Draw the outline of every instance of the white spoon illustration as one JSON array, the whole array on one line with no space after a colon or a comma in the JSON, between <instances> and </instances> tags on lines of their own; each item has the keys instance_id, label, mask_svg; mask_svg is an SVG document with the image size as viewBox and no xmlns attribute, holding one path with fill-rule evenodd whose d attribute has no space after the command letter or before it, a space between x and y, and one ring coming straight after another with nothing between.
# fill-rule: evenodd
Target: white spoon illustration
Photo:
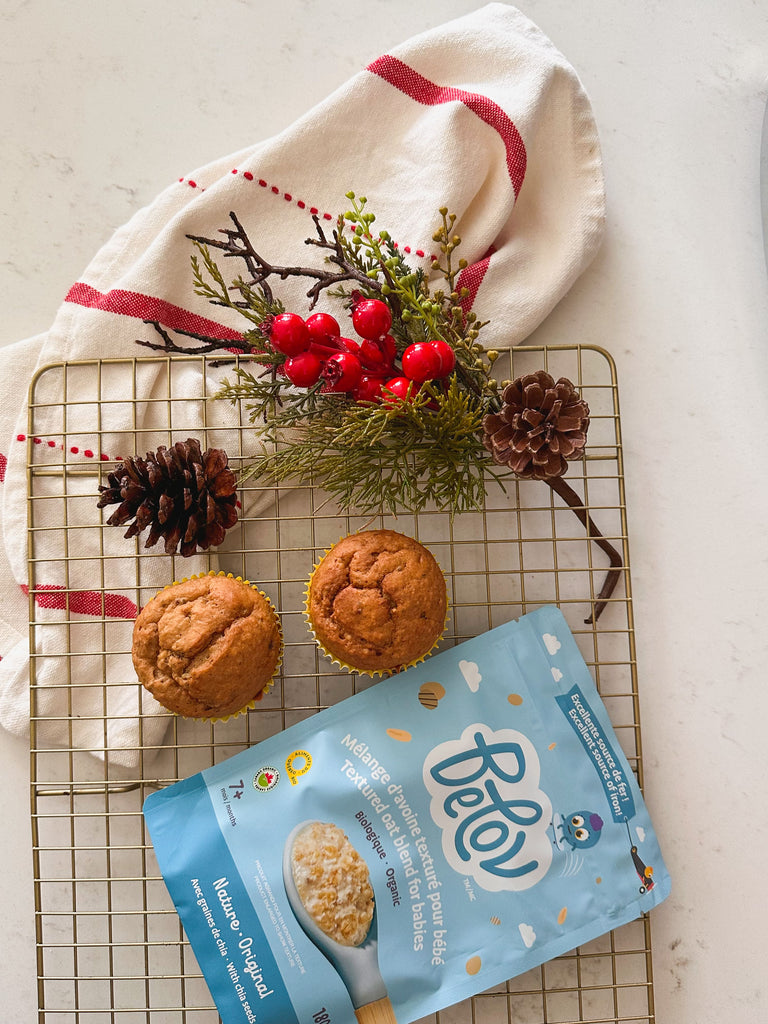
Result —
<instances>
[{"instance_id":1,"label":"white spoon illustration","mask_svg":"<svg viewBox=\"0 0 768 1024\"><path fill-rule=\"evenodd\" d=\"M308 912L301 899L293 876L293 847L295 839L302 830L314 822L304 821L295 827L288 836L285 844L283 858L283 880L288 901L297 920L307 936L326 957L336 970L348 991L359 1024L398 1024L378 965L377 917L375 907L369 930L363 942L355 946L343 945L324 932Z\"/></svg>"}]
</instances>

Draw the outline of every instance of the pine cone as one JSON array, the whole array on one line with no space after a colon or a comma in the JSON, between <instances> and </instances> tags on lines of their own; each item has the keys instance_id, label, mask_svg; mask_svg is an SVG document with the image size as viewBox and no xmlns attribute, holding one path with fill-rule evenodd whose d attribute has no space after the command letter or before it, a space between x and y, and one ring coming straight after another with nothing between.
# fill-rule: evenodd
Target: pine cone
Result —
<instances>
[{"instance_id":1,"label":"pine cone","mask_svg":"<svg viewBox=\"0 0 768 1024\"><path fill-rule=\"evenodd\" d=\"M506 465L520 477L544 480L561 476L567 471L567 461L580 457L585 447L589 420L589 408L571 381L562 377L556 382L546 371L540 370L513 380L502 393L502 410L497 414L487 414L483 420L483 442L497 464Z\"/></svg>"},{"instance_id":2,"label":"pine cone","mask_svg":"<svg viewBox=\"0 0 768 1024\"><path fill-rule=\"evenodd\" d=\"M174 554L179 546L181 555L187 557L202 549L217 546L223 541L226 531L237 522L235 474L228 467L228 456L222 449L209 449L203 454L198 440L189 438L175 443L170 449L160 445L155 453L148 452L144 458L137 456L125 458L108 476L108 486L100 486L99 508L120 503L107 521L109 525L121 526L133 520L124 536L130 538L140 534L149 526L145 547L152 547L163 537L166 554Z\"/></svg>"}]
</instances>

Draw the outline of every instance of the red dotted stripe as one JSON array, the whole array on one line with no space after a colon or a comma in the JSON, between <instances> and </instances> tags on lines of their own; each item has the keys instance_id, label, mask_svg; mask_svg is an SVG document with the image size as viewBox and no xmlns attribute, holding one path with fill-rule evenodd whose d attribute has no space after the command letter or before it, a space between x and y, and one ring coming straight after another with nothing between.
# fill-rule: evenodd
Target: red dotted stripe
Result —
<instances>
[{"instance_id":1,"label":"red dotted stripe","mask_svg":"<svg viewBox=\"0 0 768 1024\"><path fill-rule=\"evenodd\" d=\"M262 178L256 178L251 171L240 172L238 168L233 168L231 172L234 176L240 174L246 181L254 182L260 187L269 190L273 195L281 197L287 202L295 204L299 209L306 210L313 216L320 216L323 220L332 221L335 219L333 215L327 212L321 213L318 207L312 206L307 206L306 202L302 199L296 199L292 193L283 190L276 185L270 183L266 180Z\"/></svg>"},{"instance_id":2,"label":"red dotted stripe","mask_svg":"<svg viewBox=\"0 0 768 1024\"><path fill-rule=\"evenodd\" d=\"M104 453L98 453L88 448L82 449L78 446L72 446L67 450L73 454L81 454L87 458L97 458L101 461L112 461L121 460L121 456L112 457ZM33 435L31 439L34 444L39 445L45 445L50 448L57 448L62 450L66 450L64 444L53 440L47 440ZM27 442L27 435L23 434L18 434L16 438L17 442Z\"/></svg>"},{"instance_id":3,"label":"red dotted stripe","mask_svg":"<svg viewBox=\"0 0 768 1024\"><path fill-rule=\"evenodd\" d=\"M268 190L276 196L281 197L287 202L295 204L300 210L306 210L313 216L318 216L327 222L335 219L333 215L327 212L321 213L318 207L309 205L302 199L296 199L293 194L282 189L262 178L256 178L252 172L248 171L241 172L238 168L233 168L230 174L241 175L247 182L254 182L260 187ZM424 258L428 255L421 249L414 250L409 246L403 246L403 253L414 255L419 258ZM189 187L205 191L204 187L200 186L195 180L181 177L178 182L185 184ZM438 257L432 254L429 258L433 261ZM393 243L395 248L399 248L398 243Z\"/></svg>"},{"instance_id":4,"label":"red dotted stripe","mask_svg":"<svg viewBox=\"0 0 768 1024\"><path fill-rule=\"evenodd\" d=\"M103 453L98 453L88 448L82 449L78 446L72 446L67 450L74 455L80 454L87 458L97 458L101 461L110 462L114 462L123 461L123 456L117 455L113 457ZM37 445L41 445L45 444L48 448L53 448L65 450L64 444L53 440L46 440L39 437L35 436L30 439ZM3 482L7 463L7 459L4 455L0 454L0 482ZM27 442L27 436L23 434L18 434L16 438L17 442ZM242 507L240 500L236 502L238 509Z\"/></svg>"},{"instance_id":5,"label":"red dotted stripe","mask_svg":"<svg viewBox=\"0 0 768 1024\"><path fill-rule=\"evenodd\" d=\"M413 251L413 254L422 259L426 255L424 251L420 249ZM408 254L412 254L412 249L408 246L404 246L402 251ZM437 260L439 258L434 254L430 254L430 260L433 261ZM393 245L395 249L400 249L399 243L393 241Z\"/></svg>"}]
</instances>

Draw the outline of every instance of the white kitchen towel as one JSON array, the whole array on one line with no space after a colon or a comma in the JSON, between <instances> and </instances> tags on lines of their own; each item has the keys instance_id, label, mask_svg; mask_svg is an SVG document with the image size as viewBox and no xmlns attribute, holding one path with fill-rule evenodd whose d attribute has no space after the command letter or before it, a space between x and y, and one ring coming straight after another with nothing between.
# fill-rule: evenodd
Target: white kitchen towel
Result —
<instances>
[{"instance_id":1,"label":"white kitchen towel","mask_svg":"<svg viewBox=\"0 0 768 1024\"><path fill-rule=\"evenodd\" d=\"M23 733L29 720L27 634L28 600L36 601L38 619L66 622L83 650L75 687L51 670L36 649L36 686L49 687L43 713L61 725L55 742L88 750L130 767L137 763L140 745L161 743L167 720L148 697L140 693L127 664L87 656L90 629L99 652L108 596L116 651L130 649L131 606L121 602L122 562L133 564L133 548L118 529L100 529L103 518L86 494L67 512L67 542L92 546L94 564L108 563L96 608L85 597L89 581L68 578L57 502L38 513L52 528L36 572L36 591L27 598L27 445L35 445L35 460L63 464L52 412L49 436L27 440L26 387L34 367L81 359L149 354L135 342L160 337L146 321L155 321L181 344L190 344L189 331L227 339L243 330L243 322L233 311L213 306L192 291L189 234L215 237L235 211L258 251L273 263L304 265L311 256L303 240L314 233L313 216L330 228L347 205L346 191L365 195L379 227L386 227L413 265L429 274L439 207L455 212L467 266L459 280L479 317L492 321L483 334L487 345L523 342L570 287L597 251L604 225L604 193L598 136L589 102L572 67L538 28L513 7L496 3L415 37L377 60L276 137L184 175L114 235L71 288L48 334L10 348L4 356L15 368L0 397L0 481L4 546L1 553L0 722L11 731ZM77 455L99 459L112 429L120 437L120 404L99 409L85 407L66 429L83 437ZM281 283L279 294L288 309L307 313L306 285L295 279ZM169 561L153 556L142 570L144 586L168 583ZM66 603L47 595L63 592L78 596ZM85 447L99 424L99 447ZM191 558L185 574L199 570L198 559ZM105 674L110 707L103 705ZM141 426L153 427L150 410ZM96 492L92 478L84 490Z\"/></svg>"}]
</instances>

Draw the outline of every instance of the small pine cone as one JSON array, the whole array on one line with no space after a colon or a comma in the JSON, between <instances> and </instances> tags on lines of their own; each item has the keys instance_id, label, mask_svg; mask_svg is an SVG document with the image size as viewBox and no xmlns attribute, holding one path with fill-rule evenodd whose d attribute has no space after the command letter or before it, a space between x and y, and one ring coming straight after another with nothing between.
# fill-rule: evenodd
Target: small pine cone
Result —
<instances>
[{"instance_id":1,"label":"small pine cone","mask_svg":"<svg viewBox=\"0 0 768 1024\"><path fill-rule=\"evenodd\" d=\"M202 549L220 545L227 530L237 522L235 473L228 467L228 457L222 449L209 449L203 454L198 440L189 438L174 444L170 449L162 445L142 458L138 456L124 458L108 476L108 486L100 486L99 508L120 503L107 521L109 525L121 526L133 519L124 536L129 539L150 528L144 547L151 548L163 537L166 554L174 554L180 546L180 555L187 557Z\"/></svg>"},{"instance_id":2,"label":"small pine cone","mask_svg":"<svg viewBox=\"0 0 768 1024\"><path fill-rule=\"evenodd\" d=\"M497 414L487 414L483 420L483 442L497 464L506 465L520 477L544 480L561 476L567 471L567 461L580 457L585 447L589 422L589 408L571 381L562 377L556 382L546 371L540 370L513 380L502 393L502 410Z\"/></svg>"}]
</instances>

